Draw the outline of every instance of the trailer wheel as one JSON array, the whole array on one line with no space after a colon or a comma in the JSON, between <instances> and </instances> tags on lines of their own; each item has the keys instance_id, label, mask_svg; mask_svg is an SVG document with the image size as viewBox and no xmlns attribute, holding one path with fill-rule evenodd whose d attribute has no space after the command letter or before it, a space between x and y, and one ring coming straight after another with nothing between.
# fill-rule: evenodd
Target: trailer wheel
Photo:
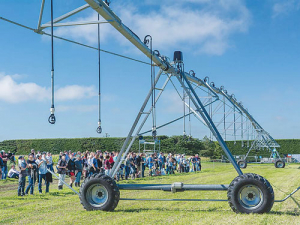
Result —
<instances>
[{"instance_id":1,"label":"trailer wheel","mask_svg":"<svg viewBox=\"0 0 300 225\"><path fill-rule=\"evenodd\" d=\"M272 187L268 181L264 178L256 174L248 173L239 176L234 179L229 186L227 195L229 204L233 211L237 213L247 213L245 214L254 213L266 213L270 211L273 205L274 201L274 192Z\"/></svg>"},{"instance_id":2,"label":"trailer wheel","mask_svg":"<svg viewBox=\"0 0 300 225\"><path fill-rule=\"evenodd\" d=\"M242 168L246 168L247 167L247 163L246 160L240 160L237 162L239 167Z\"/></svg>"},{"instance_id":3,"label":"trailer wheel","mask_svg":"<svg viewBox=\"0 0 300 225\"><path fill-rule=\"evenodd\" d=\"M95 210L110 211L114 210L118 204L120 197L120 193L115 181L110 177L106 175L102 174L95 174L90 177L86 178L82 185L80 189L80 201L84 208L89 211Z\"/></svg>"},{"instance_id":4,"label":"trailer wheel","mask_svg":"<svg viewBox=\"0 0 300 225\"><path fill-rule=\"evenodd\" d=\"M278 168L284 168L285 166L285 162L284 161L279 159L280 160L276 160L275 163L275 167Z\"/></svg>"}]
</instances>

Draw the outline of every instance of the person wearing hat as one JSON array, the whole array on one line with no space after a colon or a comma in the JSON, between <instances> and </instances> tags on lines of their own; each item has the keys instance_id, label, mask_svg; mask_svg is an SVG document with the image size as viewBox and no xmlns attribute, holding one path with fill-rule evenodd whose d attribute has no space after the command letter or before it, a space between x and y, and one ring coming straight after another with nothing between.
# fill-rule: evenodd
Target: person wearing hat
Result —
<instances>
[{"instance_id":1,"label":"person wearing hat","mask_svg":"<svg viewBox=\"0 0 300 225\"><path fill-rule=\"evenodd\" d=\"M27 173L27 164L23 156L19 156L18 161L19 168L20 170L19 179L18 196L24 196L25 194L25 185Z\"/></svg>"},{"instance_id":2,"label":"person wearing hat","mask_svg":"<svg viewBox=\"0 0 300 225\"><path fill-rule=\"evenodd\" d=\"M42 158L42 155L38 154L37 153L37 157L36 164L38 165L39 181L38 187L40 195L42 192L42 182L43 178L46 184L46 193L50 192L49 191L49 185L50 185L49 181L46 180L47 166L47 160L45 159L45 155L43 155L44 157Z\"/></svg>"}]
</instances>

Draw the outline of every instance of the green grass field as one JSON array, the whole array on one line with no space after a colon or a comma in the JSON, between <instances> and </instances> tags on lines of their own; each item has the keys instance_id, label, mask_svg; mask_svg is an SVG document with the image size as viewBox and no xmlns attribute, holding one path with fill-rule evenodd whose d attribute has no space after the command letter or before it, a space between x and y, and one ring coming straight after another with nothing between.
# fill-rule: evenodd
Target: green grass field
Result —
<instances>
[{"instance_id":1,"label":"green grass field","mask_svg":"<svg viewBox=\"0 0 300 225\"><path fill-rule=\"evenodd\" d=\"M37 195L37 184L35 187L35 196L17 197L17 180L0 181L0 182L0 224L223 224L283 224L287 225L294 224L300 224L300 191L285 202L281 203L275 203L270 213L261 215L253 214L248 215L240 214L235 214L230 208L227 202L152 202L130 201L120 201L114 212L90 211L85 211L79 201L79 197L70 190L66 188L58 193L56 181L51 185L49 194ZM120 181L123 183L145 183L170 184L178 181L190 184L229 184L237 175L231 164L211 163L203 163L203 171L198 173L180 174L169 176L149 178L125 181ZM272 165L258 165L250 164L243 172L250 172L260 174L269 180L273 187L275 192L275 199L281 199L300 185L300 172L299 165L288 165L283 169L277 169ZM173 194L160 191L121 191L121 198L209 198L226 199L226 192L185 192Z\"/></svg>"}]
</instances>

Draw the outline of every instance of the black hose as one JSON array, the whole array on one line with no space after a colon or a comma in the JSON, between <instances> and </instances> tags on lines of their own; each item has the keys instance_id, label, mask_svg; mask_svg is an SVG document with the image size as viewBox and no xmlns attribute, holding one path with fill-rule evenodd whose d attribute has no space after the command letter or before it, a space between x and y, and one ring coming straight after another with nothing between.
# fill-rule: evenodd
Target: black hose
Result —
<instances>
[{"instance_id":1,"label":"black hose","mask_svg":"<svg viewBox=\"0 0 300 225\"><path fill-rule=\"evenodd\" d=\"M54 101L54 45L53 28L53 0L51 0L51 59L52 63L51 74L51 86L52 92L51 107L50 111L51 113L48 119L48 122L51 124L55 124L56 120L54 113L55 112Z\"/></svg>"},{"instance_id":2,"label":"black hose","mask_svg":"<svg viewBox=\"0 0 300 225\"><path fill-rule=\"evenodd\" d=\"M99 114L98 126L96 130L96 132L100 134L102 133L101 120L101 65L100 42L100 25L98 22L98 71L99 79L98 83L99 87L98 98ZM98 13L98 21L100 21L100 16Z\"/></svg>"}]
</instances>

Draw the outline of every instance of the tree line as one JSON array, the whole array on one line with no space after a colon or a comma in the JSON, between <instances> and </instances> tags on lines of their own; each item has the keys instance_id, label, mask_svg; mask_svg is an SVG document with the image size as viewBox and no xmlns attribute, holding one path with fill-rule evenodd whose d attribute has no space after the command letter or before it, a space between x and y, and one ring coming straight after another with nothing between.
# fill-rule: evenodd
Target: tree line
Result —
<instances>
[{"instance_id":1,"label":"tree line","mask_svg":"<svg viewBox=\"0 0 300 225\"><path fill-rule=\"evenodd\" d=\"M98 150L107 151L120 151L120 150L126 138L117 138L110 137L106 138L70 138L48 139L9 140L7 140L0 142L0 149L13 152L18 155L29 153L30 149L34 149L38 151L43 151L50 152L53 154L59 154L60 151L65 151L69 150L76 151L87 151L85 150L94 151ZM200 154L201 156L208 157L215 159L221 158L224 154L220 146L217 142L210 141L206 136L202 140L194 138L189 139L183 136L159 136L161 151L168 153L177 153L189 155ZM281 155L286 154L300 154L300 139L282 139L276 141L282 146L278 150ZM232 142L234 141L227 141L226 143L233 155L244 155L248 150L246 141L245 140L242 148L242 141ZM251 155L270 156L270 152L266 151L252 151ZM132 146L131 150L135 152L139 152L139 140L137 139ZM153 142L152 137L148 136L143 138L147 141ZM145 145L148 150L153 149L154 145ZM141 143L141 150L142 152L145 146ZM159 144L157 143L155 147L158 151Z\"/></svg>"}]
</instances>

